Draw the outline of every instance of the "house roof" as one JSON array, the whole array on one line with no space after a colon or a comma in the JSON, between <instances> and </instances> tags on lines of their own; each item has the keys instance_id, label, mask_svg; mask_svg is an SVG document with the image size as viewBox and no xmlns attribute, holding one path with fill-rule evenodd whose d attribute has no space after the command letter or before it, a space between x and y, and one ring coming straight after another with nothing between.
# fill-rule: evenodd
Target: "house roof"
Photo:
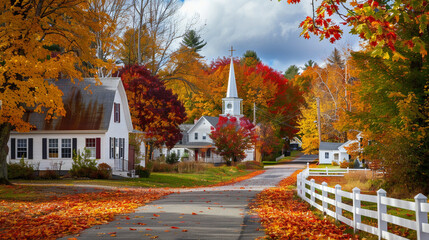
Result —
<instances>
[{"instance_id":1,"label":"house roof","mask_svg":"<svg viewBox=\"0 0 429 240\"><path fill-rule=\"evenodd\" d=\"M61 79L53 83L65 94L62 97L65 110L66 110L66 116L48 121L45 120L46 114L32 113L28 113L23 117L26 117L28 122L35 126L35 130L108 130L113 109L112 109L116 91L121 82L120 78L100 78L102 85L97 86L95 79L83 79L83 81L74 80L77 83L73 84L69 79Z\"/></svg>"},{"instance_id":2,"label":"house roof","mask_svg":"<svg viewBox=\"0 0 429 240\"><path fill-rule=\"evenodd\" d=\"M219 117L203 116L203 117L208 120L211 125L216 126L219 121Z\"/></svg>"},{"instance_id":3,"label":"house roof","mask_svg":"<svg viewBox=\"0 0 429 240\"><path fill-rule=\"evenodd\" d=\"M187 131L188 133L198 125L200 121L202 121L203 118L207 120L213 127L216 126L219 121L219 117L203 116L194 124L192 125L191 126Z\"/></svg>"},{"instance_id":4,"label":"house roof","mask_svg":"<svg viewBox=\"0 0 429 240\"><path fill-rule=\"evenodd\" d=\"M339 150L339 147L343 145L345 143L341 143L325 142L321 142L319 148L319 150Z\"/></svg>"}]
</instances>

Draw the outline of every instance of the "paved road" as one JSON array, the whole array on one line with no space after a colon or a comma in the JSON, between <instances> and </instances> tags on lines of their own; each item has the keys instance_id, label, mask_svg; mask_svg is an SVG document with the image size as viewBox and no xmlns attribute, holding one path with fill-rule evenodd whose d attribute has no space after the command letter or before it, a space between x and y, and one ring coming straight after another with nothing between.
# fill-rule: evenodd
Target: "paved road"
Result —
<instances>
[{"instance_id":1,"label":"paved road","mask_svg":"<svg viewBox=\"0 0 429 240\"><path fill-rule=\"evenodd\" d=\"M134 213L119 217L108 224L96 226L84 231L78 236L69 236L63 239L74 237L78 239L151 239L155 238L168 240L173 239L235 239L239 240L252 239L264 236L258 217L248 213L248 203L253 200L257 193L266 188L273 187L281 180L291 174L296 170L305 167L304 160L309 161L316 158L303 156L289 164L270 166L265 173L233 185L219 187L190 189L182 189L178 192L139 208Z\"/></svg>"}]
</instances>

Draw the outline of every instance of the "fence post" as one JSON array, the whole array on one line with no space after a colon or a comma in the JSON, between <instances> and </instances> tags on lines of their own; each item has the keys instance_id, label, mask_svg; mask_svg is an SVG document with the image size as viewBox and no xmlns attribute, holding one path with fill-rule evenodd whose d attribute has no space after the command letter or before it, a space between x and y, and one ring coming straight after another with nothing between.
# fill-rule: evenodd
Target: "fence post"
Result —
<instances>
[{"instance_id":1,"label":"fence post","mask_svg":"<svg viewBox=\"0 0 429 240\"><path fill-rule=\"evenodd\" d=\"M347 173L349 173L349 167L347 167Z\"/></svg>"},{"instance_id":2,"label":"fence post","mask_svg":"<svg viewBox=\"0 0 429 240\"><path fill-rule=\"evenodd\" d=\"M301 182L302 184L301 178L301 174L303 173L299 173L297 176L297 190L298 196L302 197L301 190Z\"/></svg>"},{"instance_id":3,"label":"fence post","mask_svg":"<svg viewBox=\"0 0 429 240\"><path fill-rule=\"evenodd\" d=\"M339 216L342 216L342 211L341 207L339 207L340 204L338 203L342 203L342 198L339 193L340 189L341 191L341 186L337 184L335 187L335 217L338 222L339 220Z\"/></svg>"},{"instance_id":4,"label":"fence post","mask_svg":"<svg viewBox=\"0 0 429 240\"><path fill-rule=\"evenodd\" d=\"M315 187L314 189L315 180L313 179L310 180L310 184L311 190L310 188L311 192L311 203L312 201L311 205L314 205L315 201Z\"/></svg>"},{"instance_id":5,"label":"fence post","mask_svg":"<svg viewBox=\"0 0 429 240\"><path fill-rule=\"evenodd\" d=\"M427 213L421 211L421 203L427 203L427 197L426 197L422 194L420 193L414 197L415 201L416 224L417 226L416 232L417 234L417 240L420 240L429 239L429 233L427 233L423 232L422 227L423 227L423 223L428 223L428 217Z\"/></svg>"},{"instance_id":6,"label":"fence post","mask_svg":"<svg viewBox=\"0 0 429 240\"><path fill-rule=\"evenodd\" d=\"M328 196L326 188L328 187L328 184L325 182L323 182L322 185L322 203L323 213L326 213L326 209L328 209L328 204L326 200L326 199Z\"/></svg>"},{"instance_id":7,"label":"fence post","mask_svg":"<svg viewBox=\"0 0 429 240\"><path fill-rule=\"evenodd\" d=\"M378 231L378 239L381 240L382 238L382 232L385 231L387 232L387 222L382 219L383 214L387 213L387 206L383 204L382 203L381 201L382 197L386 197L386 191L382 189L379 189L377 192L377 205Z\"/></svg>"},{"instance_id":8,"label":"fence post","mask_svg":"<svg viewBox=\"0 0 429 240\"><path fill-rule=\"evenodd\" d=\"M353 189L353 225L355 234L358 230L357 227L361 222L361 215L362 214L358 213L358 209L361 208L361 201L358 199L360 194L360 189L356 187L354 188Z\"/></svg>"}]
</instances>

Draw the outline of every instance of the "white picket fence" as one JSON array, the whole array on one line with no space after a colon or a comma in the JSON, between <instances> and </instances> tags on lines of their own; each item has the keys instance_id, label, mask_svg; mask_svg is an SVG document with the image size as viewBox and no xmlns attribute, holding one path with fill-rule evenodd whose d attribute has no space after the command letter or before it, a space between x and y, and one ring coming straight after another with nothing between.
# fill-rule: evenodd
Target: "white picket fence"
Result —
<instances>
[{"instance_id":1,"label":"white picket fence","mask_svg":"<svg viewBox=\"0 0 429 240\"><path fill-rule=\"evenodd\" d=\"M388 231L388 223L390 223L410 229L415 230L417 235L417 240L429 240L429 227L428 220L429 204L427 201L427 197L422 194L416 195L413 202L386 197L386 192L382 189L378 190L376 195L361 194L359 188L354 188L352 193L341 190L341 186L336 184L335 188L328 187L326 181L321 184L316 184L314 179L306 180L310 175L311 169L307 168L297 176L297 192L300 197L311 205L330 216L354 228L355 232L359 230L367 232L378 236L379 239L407 239ZM404 209L414 212L415 216L415 220L411 220L392 215L387 213L387 206ZM371 226L361 222L362 215L377 220L377 227ZM361 201L377 204L377 211L366 209L361 207ZM348 218L343 215L343 209L349 212L353 215L352 219ZM352 205L347 204L343 202L343 198L351 199ZM316 203L316 199L321 200Z\"/></svg>"}]
</instances>

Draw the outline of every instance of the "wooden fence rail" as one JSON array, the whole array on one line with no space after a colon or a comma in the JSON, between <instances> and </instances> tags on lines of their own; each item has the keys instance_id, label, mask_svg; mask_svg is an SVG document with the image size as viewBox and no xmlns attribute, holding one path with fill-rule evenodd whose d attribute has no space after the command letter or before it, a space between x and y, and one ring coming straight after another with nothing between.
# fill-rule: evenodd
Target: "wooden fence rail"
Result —
<instances>
[{"instance_id":1,"label":"wooden fence rail","mask_svg":"<svg viewBox=\"0 0 429 240\"><path fill-rule=\"evenodd\" d=\"M394 224L400 226L416 231L417 240L429 240L429 227L428 220L429 204L425 195L419 194L414 197L414 202L407 201L386 197L386 192L382 189L378 190L376 195L361 194L359 188L354 188L352 192L341 191L341 185L336 185L335 188L328 187L326 181L321 184L316 184L314 179L307 180L313 169L307 168L297 176L297 192L300 197L311 205L328 215L354 228L355 232L359 230L367 232L378 236L379 239L408 239L388 231L388 223ZM413 221L387 213L388 208L399 208L407 210L413 213L415 217ZM377 226L372 226L362 222L362 217L372 218L377 221ZM364 208L361 203L369 204L373 203L377 206L377 210L372 210ZM348 211L350 214L343 214Z\"/></svg>"}]
</instances>

